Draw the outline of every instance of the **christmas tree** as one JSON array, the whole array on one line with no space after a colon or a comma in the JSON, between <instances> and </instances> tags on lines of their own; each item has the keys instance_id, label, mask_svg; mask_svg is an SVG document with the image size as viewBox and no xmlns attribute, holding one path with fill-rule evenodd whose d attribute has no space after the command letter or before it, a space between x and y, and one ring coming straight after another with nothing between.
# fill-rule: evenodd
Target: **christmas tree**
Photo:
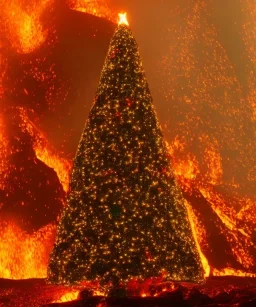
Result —
<instances>
[{"instance_id":1,"label":"christmas tree","mask_svg":"<svg viewBox=\"0 0 256 307\"><path fill-rule=\"evenodd\" d=\"M52 283L73 284L82 281L99 280L103 283L127 282L134 277L143 279L164 273L167 279L197 281L203 280L203 270L189 222L182 194L176 183L170 164L170 160L152 103L152 99L144 73L136 42L126 20L125 15L121 15L121 21L112 39L98 87L95 101L82 135L74 161L68 201L57 229L57 237L50 259L48 270L48 281Z\"/></svg>"}]
</instances>

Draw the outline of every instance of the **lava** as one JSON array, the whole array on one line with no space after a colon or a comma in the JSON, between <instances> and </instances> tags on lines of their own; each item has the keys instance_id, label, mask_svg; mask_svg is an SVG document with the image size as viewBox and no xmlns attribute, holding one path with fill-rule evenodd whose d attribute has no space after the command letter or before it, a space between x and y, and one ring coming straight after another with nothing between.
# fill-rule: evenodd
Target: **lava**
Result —
<instances>
[{"instance_id":1,"label":"lava","mask_svg":"<svg viewBox=\"0 0 256 307\"><path fill-rule=\"evenodd\" d=\"M8 36L9 42L16 51L20 53L29 53L40 47L44 43L47 38L47 30L44 30L40 20L41 16L46 9L51 3L52 5L53 0L33 1L30 5L26 5L26 1L15 0L11 0L7 2L3 1L0 2L1 16L1 24L5 25L4 30Z\"/></svg>"},{"instance_id":2,"label":"lava","mask_svg":"<svg viewBox=\"0 0 256 307\"><path fill-rule=\"evenodd\" d=\"M46 137L36 126L29 118L25 110L21 108L21 115L23 123L22 129L28 132L33 140L33 149L37 158L43 162L44 164L53 169L56 173L62 186L64 191L67 192L69 184L69 177L71 170L71 161L60 157L58 153L54 152Z\"/></svg>"},{"instance_id":3,"label":"lava","mask_svg":"<svg viewBox=\"0 0 256 307\"><path fill-rule=\"evenodd\" d=\"M57 300L53 301L53 303L60 303L76 300L78 297L79 291L77 290L69 291L71 290L67 291L68 292L64 294Z\"/></svg>"},{"instance_id":4,"label":"lava","mask_svg":"<svg viewBox=\"0 0 256 307\"><path fill-rule=\"evenodd\" d=\"M107 0L67 0L68 4L71 9L90 14L103 18L107 18L109 20L113 22L116 22L116 14L115 14L112 9L111 11L107 3Z\"/></svg>"},{"instance_id":5,"label":"lava","mask_svg":"<svg viewBox=\"0 0 256 307\"><path fill-rule=\"evenodd\" d=\"M5 181L6 175L8 168L7 162L8 150L8 141L5 132L4 120L2 115L0 113L0 190L4 190L5 186ZM0 209L3 204L0 203Z\"/></svg>"},{"instance_id":6,"label":"lava","mask_svg":"<svg viewBox=\"0 0 256 307\"><path fill-rule=\"evenodd\" d=\"M195 212L193 220L198 219L201 223L200 227L206 235L203 240L200 235L200 229L196 234L202 252L208 261L211 270L210 274L216 275L225 274L245 276L255 271L255 245L252 240L255 217L253 209L255 205L255 198L253 194L255 186L255 125L253 121L253 116L255 83L253 69L251 63L246 59L247 85L241 82L242 78L231 59L228 48L220 40L219 30L210 17L209 13L214 1L205 2L200 0L191 2L192 6L190 10L179 15L183 18L180 28L175 25L169 29L170 45L168 53L163 57L160 65L163 69L163 78L168 80L169 89L165 93L167 102L170 103L170 121L166 124L172 128L168 131L171 138L169 149L173 167L178 181L189 199L190 209ZM255 59L253 38L256 34L255 19L256 5L249 1L241 2L241 8L246 21L242 28L242 36L246 46L243 57L248 57L253 64ZM222 264L226 269L215 266L219 266L217 248L226 249L226 258ZM221 248L215 236L221 237L223 241Z\"/></svg>"},{"instance_id":7,"label":"lava","mask_svg":"<svg viewBox=\"0 0 256 307\"><path fill-rule=\"evenodd\" d=\"M185 204L187 209L188 215L192 230L193 234L197 247L203 267L205 273L204 275L205 277L209 277L211 269L210 267L207 259L203 253L201 247L205 241L204 235L205 231L199 221L190 204L186 201L185 200Z\"/></svg>"},{"instance_id":8,"label":"lava","mask_svg":"<svg viewBox=\"0 0 256 307\"><path fill-rule=\"evenodd\" d=\"M0 274L1 278L14 279L43 278L46 276L47 264L49 258L49 254L53 246L56 226L48 225L31 235L28 234L20 229L19 227L12 223L1 223L0 228L1 229L0 240Z\"/></svg>"}]
</instances>

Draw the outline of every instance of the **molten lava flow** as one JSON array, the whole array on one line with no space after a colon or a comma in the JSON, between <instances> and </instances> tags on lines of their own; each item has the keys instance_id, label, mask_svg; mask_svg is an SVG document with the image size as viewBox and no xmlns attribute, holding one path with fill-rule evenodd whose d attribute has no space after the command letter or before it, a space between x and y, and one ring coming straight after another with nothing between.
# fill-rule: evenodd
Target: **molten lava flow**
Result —
<instances>
[{"instance_id":1,"label":"molten lava flow","mask_svg":"<svg viewBox=\"0 0 256 307\"><path fill-rule=\"evenodd\" d=\"M41 15L45 10L54 0L33 1L30 5L25 5L25 1L15 0L11 0L7 2L5 1L0 1L1 17L1 24L5 25L4 31L6 32L10 43L15 50L20 53L29 53L40 47L45 41L47 37L47 31L44 30L40 20Z\"/></svg>"},{"instance_id":2,"label":"molten lava flow","mask_svg":"<svg viewBox=\"0 0 256 307\"><path fill-rule=\"evenodd\" d=\"M3 79L5 74L6 68L6 64L2 54L1 54L3 46L2 47L2 42L0 39L0 99L4 98L3 97L4 92L4 88L2 82L3 84Z\"/></svg>"},{"instance_id":3,"label":"molten lava flow","mask_svg":"<svg viewBox=\"0 0 256 307\"><path fill-rule=\"evenodd\" d=\"M37 158L47 165L48 167L53 168L57 175L62 186L64 191L67 192L69 184L69 177L71 169L71 163L69 160L62 158L52 150L50 145L46 138L40 130L31 122L27 116L26 111L22 110L23 123L25 124L24 129L28 130L34 141L33 148L35 152Z\"/></svg>"},{"instance_id":4,"label":"molten lava flow","mask_svg":"<svg viewBox=\"0 0 256 307\"><path fill-rule=\"evenodd\" d=\"M100 17L105 18L113 22L116 22L116 14L114 14L112 10L110 10L107 4L107 0L67 0L68 5L71 9L90 14Z\"/></svg>"},{"instance_id":5,"label":"molten lava flow","mask_svg":"<svg viewBox=\"0 0 256 307\"><path fill-rule=\"evenodd\" d=\"M184 140L180 140L177 136L172 143L170 144L169 145L167 141L166 143L167 147L172 158L172 165L174 169L174 172L178 179L179 180L181 180L184 186L186 185L186 181L193 180L197 179L198 174L200 173L198 161L197 163L196 158L192 153L187 153L185 149L186 145ZM190 188L190 184L188 184L187 188Z\"/></svg>"},{"instance_id":6,"label":"molten lava flow","mask_svg":"<svg viewBox=\"0 0 256 307\"><path fill-rule=\"evenodd\" d=\"M221 270L214 269L213 271L213 275L216 276L232 276L249 277L256 277L256 274L252 273L244 272L246 271L237 270L230 268L225 268Z\"/></svg>"},{"instance_id":7,"label":"molten lava flow","mask_svg":"<svg viewBox=\"0 0 256 307\"><path fill-rule=\"evenodd\" d=\"M1 223L0 226L0 276L4 278L18 279L37 278L42 278L46 277L47 265L50 251L54 242L55 232L55 226L49 224L33 234L28 234L12 223ZM51 150L50 146L45 137L29 119L25 110L20 107L20 113L22 120L22 125L20 128L24 131L28 132L33 141L33 147L36 157L48 166L54 169L65 191L68 189L69 175L71 164L69 161L61 158ZM8 144L4 136L2 122L0 120L0 137L2 141L0 143L1 165L0 173L5 175L0 177L2 179L8 178L9 170L8 168L6 151L8 148ZM1 183L0 188L4 188L4 180Z\"/></svg>"},{"instance_id":8,"label":"molten lava flow","mask_svg":"<svg viewBox=\"0 0 256 307\"><path fill-rule=\"evenodd\" d=\"M71 168L71 164L68 160L58 157L58 155L53 153L49 149L49 145L46 139L42 138L41 137L40 141L37 141L34 146L35 153L37 158L47 165L49 167L54 169L57 174L64 191L66 192L68 191L69 183L69 177Z\"/></svg>"},{"instance_id":9,"label":"molten lava flow","mask_svg":"<svg viewBox=\"0 0 256 307\"><path fill-rule=\"evenodd\" d=\"M200 190L201 192L211 205L214 211L217 215L224 226L225 224L226 230L225 235L232 248L232 251L236 258L239 263L245 268L249 268L253 267L255 260L253 256L250 252L250 249L253 248L253 244L251 241L251 234L247 233L248 229L238 228L237 225L238 221L236 212L235 211L230 204L225 201L218 193L212 191L209 187L208 190L201 188Z\"/></svg>"},{"instance_id":10,"label":"molten lava flow","mask_svg":"<svg viewBox=\"0 0 256 307\"><path fill-rule=\"evenodd\" d=\"M256 207L254 198L239 196L245 193L255 191L255 159L256 155L255 138L256 132L253 120L256 86L253 65L247 65L248 82L246 86L241 83L223 43L219 41L218 29L209 20L207 16L212 8L212 1L206 2L201 0L192 2L193 7L179 16L182 20L180 28L175 24L169 29L170 47L168 54L164 56L161 64L164 80L168 80L165 93L171 109L170 114L171 131L169 136L172 140L169 147L175 174L184 191L195 197L190 204L195 216L189 211L191 223L196 225L196 219L201 222L208 238L214 228L211 244L206 244L200 237L200 230L195 233L201 249L206 256L210 266L214 268L212 262L218 263L218 259L214 255L213 251L218 248L216 237L219 236L228 249L226 261L221 264L224 268L222 274L226 274L246 276L250 270L255 270L255 246L252 241L253 230L255 223L255 215L251 209ZM247 48L246 53L252 63L256 63L254 40L256 36L256 4L249 1L241 1L246 17L247 23L244 27L244 38ZM230 266L229 261L235 266L231 269L225 269ZM212 215L207 222L206 212ZM211 272L217 275L216 269ZM209 220L213 221L210 227Z\"/></svg>"},{"instance_id":11,"label":"molten lava flow","mask_svg":"<svg viewBox=\"0 0 256 307\"><path fill-rule=\"evenodd\" d=\"M65 302L72 301L76 300L78 297L79 291L77 290L72 290L74 291L67 290L67 293L63 294L62 295L59 299L53 301L53 303L61 303Z\"/></svg>"},{"instance_id":12,"label":"molten lava flow","mask_svg":"<svg viewBox=\"0 0 256 307\"><path fill-rule=\"evenodd\" d=\"M205 273L204 276L207 277L210 275L210 270L211 270L207 259L203 253L201 247L202 246L206 244L207 244L205 238L204 233L205 235L205 230L202 225L199 221L190 204L186 201L185 202L185 203L187 210L188 215L192 230L193 234L197 247L204 270Z\"/></svg>"},{"instance_id":13,"label":"molten lava flow","mask_svg":"<svg viewBox=\"0 0 256 307\"><path fill-rule=\"evenodd\" d=\"M233 254L238 262L245 268L249 269L253 267L255 261L249 250L254 246L251 240L252 229L251 229L246 225L240 225L241 217L244 216L244 210L247 212L256 204L248 199L247 201L247 205L237 214L232 205L231 201L227 201L218 193L214 191L212 184L216 179L220 180L222 171L217 169L216 172L208 172L208 176L213 175L207 179L208 183L199 180L195 181L194 179L196 175L200 178L200 173L197 162L193 159L189 153L185 158L189 161L178 163L175 158L178 148L181 152L184 148L184 146L176 140L173 145L168 147L172 156L174 171L177 177L177 179L185 191L191 193L195 192L195 188L199 190L203 196L205 200L207 200L218 217L221 224L225 226L225 231L223 234L231 246ZM206 230L204 226L200 221L200 216L196 213L192 206L186 201L186 205L191 226L205 272L205 276L209 276L211 268L207 259L204 254L210 247L206 240ZM230 268L231 269L225 269L220 271L216 269L212 271L212 274L217 276L230 275L236 275L238 271L240 276L254 276L244 271ZM219 166L219 159L217 159L218 163L216 163L216 154L207 156L207 159L213 158L209 163L215 163ZM247 219L250 225L252 221L252 210ZM243 200L237 198L234 202L238 203ZM196 174L191 170L197 170ZM217 171L218 176L215 175ZM186 167L188 165L191 167Z\"/></svg>"},{"instance_id":14,"label":"molten lava flow","mask_svg":"<svg viewBox=\"0 0 256 307\"><path fill-rule=\"evenodd\" d=\"M40 278L46 277L46 273L49 254L53 246L55 235L55 226L47 225L31 236L24 232L14 224L0 224L0 278L17 279Z\"/></svg>"},{"instance_id":15,"label":"molten lava flow","mask_svg":"<svg viewBox=\"0 0 256 307\"><path fill-rule=\"evenodd\" d=\"M202 135L204 136L201 136L201 141L207 145L204 151L203 158L204 156L204 164L207 166L206 173L205 177L208 178L208 182L213 185L221 184L223 173L222 159L219 150L219 145L217 140L215 139L211 141L210 141L206 135ZM202 139L206 138L206 140Z\"/></svg>"},{"instance_id":16,"label":"molten lava flow","mask_svg":"<svg viewBox=\"0 0 256 307\"><path fill-rule=\"evenodd\" d=\"M5 186L5 181L8 169L7 157L8 155L8 141L5 134L5 130L3 117L0 113L0 190L4 190ZM2 205L0 201L0 210Z\"/></svg>"}]
</instances>

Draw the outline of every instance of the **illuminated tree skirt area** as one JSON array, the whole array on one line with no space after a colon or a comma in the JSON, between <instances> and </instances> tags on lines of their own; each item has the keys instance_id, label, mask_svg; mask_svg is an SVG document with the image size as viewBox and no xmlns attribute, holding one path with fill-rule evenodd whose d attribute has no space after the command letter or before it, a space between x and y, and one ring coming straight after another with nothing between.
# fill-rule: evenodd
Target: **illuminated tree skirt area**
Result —
<instances>
[{"instance_id":1,"label":"illuminated tree skirt area","mask_svg":"<svg viewBox=\"0 0 256 307\"><path fill-rule=\"evenodd\" d=\"M14 280L0 279L0 307L18 306L22 307L61 306L109 307L116 306L145 306L149 307L174 306L185 307L204 306L230 306L245 307L256 306L256 278L234 277L227 277L216 277L208 278L203 284L179 283L153 284L147 281L140 285L140 288L135 286L129 290L130 294L126 297L121 289L115 289L115 295L107 297L98 289L47 285L44 279Z\"/></svg>"}]
</instances>

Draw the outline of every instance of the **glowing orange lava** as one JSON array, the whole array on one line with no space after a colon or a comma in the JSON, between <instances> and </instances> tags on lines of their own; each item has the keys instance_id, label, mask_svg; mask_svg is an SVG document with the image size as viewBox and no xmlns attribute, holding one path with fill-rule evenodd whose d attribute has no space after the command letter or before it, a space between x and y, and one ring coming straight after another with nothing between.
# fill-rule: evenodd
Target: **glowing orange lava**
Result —
<instances>
[{"instance_id":1,"label":"glowing orange lava","mask_svg":"<svg viewBox=\"0 0 256 307\"><path fill-rule=\"evenodd\" d=\"M8 153L8 142L7 138L5 134L5 129L3 116L0 113L0 189L4 190L5 186L5 182L6 176L8 169L7 159ZM0 210L2 205L0 202Z\"/></svg>"},{"instance_id":2,"label":"glowing orange lava","mask_svg":"<svg viewBox=\"0 0 256 307\"><path fill-rule=\"evenodd\" d=\"M16 279L41 278L46 277L49 254L53 246L55 234L55 227L51 225L48 225L44 227L37 232L31 235L27 234L14 224L4 224L0 226L0 274L1 278Z\"/></svg>"},{"instance_id":3,"label":"glowing orange lava","mask_svg":"<svg viewBox=\"0 0 256 307\"><path fill-rule=\"evenodd\" d=\"M203 235L205 231L202 225L200 225L199 221L191 206L188 202L189 201L185 201L185 204L187 209L188 215L192 230L193 234L197 247L203 267L205 273L204 274L205 277L208 277L210 274L211 269L208 262L207 258L205 256L202 251L201 246L203 246L204 239Z\"/></svg>"},{"instance_id":4,"label":"glowing orange lava","mask_svg":"<svg viewBox=\"0 0 256 307\"><path fill-rule=\"evenodd\" d=\"M33 148L35 152L37 158L47 165L49 167L54 169L62 185L65 192L69 191L68 190L69 182L69 177L71 169L71 163L69 160L62 158L56 153L55 154L44 134L36 127L28 117L25 110L21 109L22 118L23 118L24 125L23 129L27 130L32 137L34 141Z\"/></svg>"},{"instance_id":5,"label":"glowing orange lava","mask_svg":"<svg viewBox=\"0 0 256 307\"><path fill-rule=\"evenodd\" d=\"M113 22L116 22L115 17L116 16L110 8L109 8L106 0L67 0L67 2L70 8L74 10L90 14L96 16L105 18Z\"/></svg>"},{"instance_id":6,"label":"glowing orange lava","mask_svg":"<svg viewBox=\"0 0 256 307\"><path fill-rule=\"evenodd\" d=\"M246 22L243 26L242 38L245 42L246 48L244 55L248 79L245 87L240 81L238 75L223 43L219 41L218 30L206 17L212 7L212 1L207 2L200 0L192 3L190 9L186 12L177 12L183 19L182 26L178 27L174 24L169 28L170 44L169 52L163 57L161 64L165 84L165 92L167 103L171 101L170 110L171 140L169 150L175 174L184 191L195 194L203 199L202 206L208 207L207 211L215 220L213 225L226 242L234 259L245 270L230 269L217 270L211 267L210 270L213 275L234 275L245 276L255 269L255 245L252 241L253 229L255 222L255 199L248 196L241 196L241 191L246 189L255 182L255 139L256 131L254 122L255 118L255 74L252 64L256 64L254 39L256 35L256 5L250 1L241 1L241 5ZM203 220L197 208L197 200L189 209L189 214L192 226L196 225L195 233L200 246L199 251L207 255L211 248L201 236L200 230L208 232L207 225L196 223ZM241 168L245 174L243 180L237 181L241 174ZM177 121L176 117L185 119ZM225 267L230 267L228 261ZM247 127L251 127L248 134Z\"/></svg>"},{"instance_id":7,"label":"glowing orange lava","mask_svg":"<svg viewBox=\"0 0 256 307\"><path fill-rule=\"evenodd\" d=\"M74 291L67 290L67 293L61 295L63 296L59 297L61 298L54 301L52 302L55 303L60 303L72 301L76 300L78 297L79 291L77 290L72 290Z\"/></svg>"},{"instance_id":8,"label":"glowing orange lava","mask_svg":"<svg viewBox=\"0 0 256 307\"><path fill-rule=\"evenodd\" d=\"M1 18L5 26L4 30L8 35L9 41L14 49L21 53L29 53L40 47L45 41L47 37L47 31L43 29L40 18L42 14L45 10L54 0L33 1L29 6L25 6L25 3L19 0L10 0L9 2L1 1L0 4L1 14L2 14Z\"/></svg>"}]
</instances>

